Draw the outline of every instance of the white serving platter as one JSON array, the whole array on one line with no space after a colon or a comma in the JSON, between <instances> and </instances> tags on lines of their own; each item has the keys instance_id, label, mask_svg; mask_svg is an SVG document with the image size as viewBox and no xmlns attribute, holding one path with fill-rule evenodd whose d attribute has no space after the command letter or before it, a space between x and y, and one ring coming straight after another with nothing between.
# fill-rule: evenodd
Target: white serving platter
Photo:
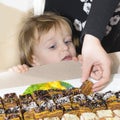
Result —
<instances>
[{"instance_id":1,"label":"white serving platter","mask_svg":"<svg viewBox=\"0 0 120 120\"><path fill-rule=\"evenodd\" d=\"M120 74L113 74L111 77L111 82L102 90L98 92L103 92L103 93L107 91L111 91L109 90L114 91L120 91ZM4 94L9 93L13 93L14 92L18 95L23 94L23 93L27 88L31 86L32 85L27 85L23 86L15 87L10 88L0 89L0 95L2 98ZM69 84L73 86L74 87L80 87L82 84L80 78L76 79L61 80L61 81ZM96 81L90 78L91 81L95 82Z\"/></svg>"}]
</instances>

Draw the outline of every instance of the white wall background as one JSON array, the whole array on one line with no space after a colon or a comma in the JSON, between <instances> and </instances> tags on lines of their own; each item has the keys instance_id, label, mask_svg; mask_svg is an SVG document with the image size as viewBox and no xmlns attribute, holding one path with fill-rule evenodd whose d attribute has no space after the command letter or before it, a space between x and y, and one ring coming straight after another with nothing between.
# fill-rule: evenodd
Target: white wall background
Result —
<instances>
[{"instance_id":1,"label":"white wall background","mask_svg":"<svg viewBox=\"0 0 120 120\"><path fill-rule=\"evenodd\" d=\"M21 24L21 19L25 17L24 16L27 12L30 9L34 7L34 13L35 15L39 14L43 12L45 0L0 0L0 13L1 17L0 22L0 72L18 64L20 64L19 59L19 54L17 38L17 34L19 27L20 22Z\"/></svg>"},{"instance_id":2,"label":"white wall background","mask_svg":"<svg viewBox=\"0 0 120 120\"><path fill-rule=\"evenodd\" d=\"M0 3L4 4L11 7L15 8L24 12L25 12L31 8L33 7L33 0L0 0Z\"/></svg>"}]
</instances>

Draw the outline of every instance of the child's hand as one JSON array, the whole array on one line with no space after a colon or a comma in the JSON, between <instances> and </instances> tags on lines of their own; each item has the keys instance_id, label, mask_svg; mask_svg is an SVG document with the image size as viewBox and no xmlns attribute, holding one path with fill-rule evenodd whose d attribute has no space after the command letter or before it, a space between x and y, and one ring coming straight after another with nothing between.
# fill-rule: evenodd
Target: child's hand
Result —
<instances>
[{"instance_id":1,"label":"child's hand","mask_svg":"<svg viewBox=\"0 0 120 120\"><path fill-rule=\"evenodd\" d=\"M78 61L78 58L76 57L72 57L73 62L74 61Z\"/></svg>"},{"instance_id":2,"label":"child's hand","mask_svg":"<svg viewBox=\"0 0 120 120\"><path fill-rule=\"evenodd\" d=\"M29 67L25 64L21 65L18 65L13 67L8 70L11 71L15 71L13 72L23 73L29 70Z\"/></svg>"}]
</instances>

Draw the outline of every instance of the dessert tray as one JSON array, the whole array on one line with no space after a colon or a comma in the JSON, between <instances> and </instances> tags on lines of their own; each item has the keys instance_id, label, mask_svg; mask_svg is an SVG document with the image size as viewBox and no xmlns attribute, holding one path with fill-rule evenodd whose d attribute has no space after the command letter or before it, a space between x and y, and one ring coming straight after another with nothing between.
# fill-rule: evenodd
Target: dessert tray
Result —
<instances>
[{"instance_id":1,"label":"dessert tray","mask_svg":"<svg viewBox=\"0 0 120 120\"><path fill-rule=\"evenodd\" d=\"M102 90L97 93L87 94L87 95L82 93L81 90L81 86L84 85L80 82L81 80L80 79L60 80L55 81L29 85L4 89L0 89L0 120L74 120L108 120L120 120L120 81L119 83L120 78L120 74L115 74L111 76L111 82ZM90 78L89 80L93 82L93 83L96 81Z\"/></svg>"}]
</instances>

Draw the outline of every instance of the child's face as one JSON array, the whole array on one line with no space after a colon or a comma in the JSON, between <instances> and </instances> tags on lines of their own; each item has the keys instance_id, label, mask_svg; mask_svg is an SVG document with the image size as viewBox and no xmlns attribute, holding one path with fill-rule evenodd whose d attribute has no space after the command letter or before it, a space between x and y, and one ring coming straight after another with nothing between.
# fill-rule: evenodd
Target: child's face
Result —
<instances>
[{"instance_id":1,"label":"child's face","mask_svg":"<svg viewBox=\"0 0 120 120\"><path fill-rule=\"evenodd\" d=\"M40 65L48 64L53 63L55 63L63 61L68 61L73 59L71 58L76 56L76 53L75 48L72 41L72 37L70 33L63 27L60 29L55 30L53 27L48 33L47 33L43 35L40 39L40 42L34 46L34 55L32 56L33 58L33 66Z\"/></svg>"}]
</instances>

